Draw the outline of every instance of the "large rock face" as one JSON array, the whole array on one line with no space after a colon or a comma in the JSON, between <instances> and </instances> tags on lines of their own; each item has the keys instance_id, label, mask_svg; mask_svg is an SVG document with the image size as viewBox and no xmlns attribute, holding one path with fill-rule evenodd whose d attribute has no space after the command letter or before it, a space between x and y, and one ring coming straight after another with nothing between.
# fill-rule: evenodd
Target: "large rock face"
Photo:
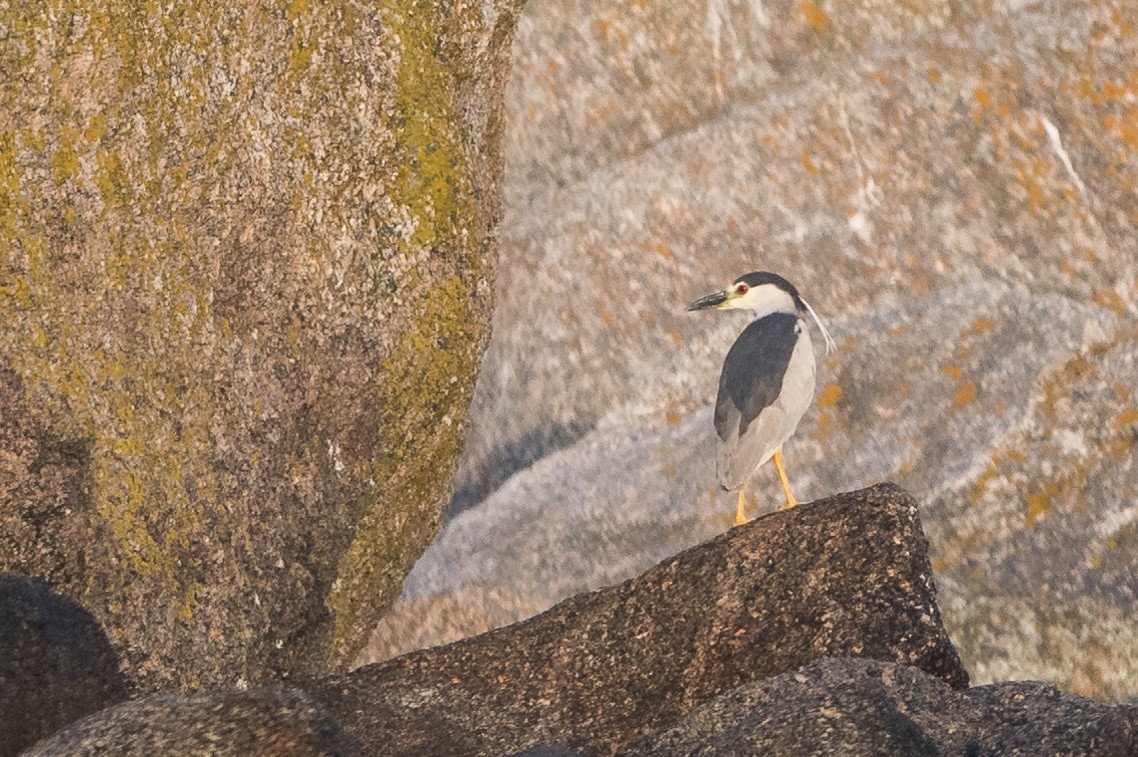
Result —
<instances>
[{"instance_id":1,"label":"large rock face","mask_svg":"<svg viewBox=\"0 0 1138 757\"><path fill-rule=\"evenodd\" d=\"M733 502L715 492L710 410L721 360L743 324L740 316L684 313L684 304L752 269L774 269L795 282L840 339L840 351L819 364L818 401L786 448L788 470L801 500L895 479L922 501L948 625L977 679L1042 678L1099 698L1138 693L1138 606L1131 577L1138 571L1137 322L1138 142L1138 7L1126 1L1030 3L727 2L703 4L532 1L519 27L509 104L507 200L495 327L474 398L472 430L458 480L457 515L408 579L403 600L377 633L371 659L530 615L574 592L620 580L728 525ZM754 477L761 511L775 506L781 496L773 468Z\"/></svg>"},{"instance_id":2,"label":"large rock face","mask_svg":"<svg viewBox=\"0 0 1138 757\"><path fill-rule=\"evenodd\" d=\"M0 567L44 578L95 613L141 686L225 683L338 667L351 657L438 526L488 326L499 210L503 89L519 0L448 3L294 3L274 9L255 2L186 2L142 8L130 2L8 3L0 12L0 334Z\"/></svg>"}]
</instances>

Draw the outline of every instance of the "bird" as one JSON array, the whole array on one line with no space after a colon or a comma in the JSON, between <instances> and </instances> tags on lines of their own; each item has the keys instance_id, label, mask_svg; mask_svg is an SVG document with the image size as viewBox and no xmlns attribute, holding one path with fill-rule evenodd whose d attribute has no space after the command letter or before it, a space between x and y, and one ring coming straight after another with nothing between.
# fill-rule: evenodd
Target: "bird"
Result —
<instances>
[{"instance_id":1,"label":"bird","mask_svg":"<svg viewBox=\"0 0 1138 757\"><path fill-rule=\"evenodd\" d=\"M775 273L760 271L742 275L728 288L696 300L687 306L687 311L738 309L751 311L753 318L728 351L721 372L713 422L718 438L716 465L719 486L726 491L738 490L735 526L748 522L744 510L746 482L759 467L773 458L786 498L785 510L796 505L782 459L782 445L790 438L813 399L816 369L812 340L802 315L809 314L818 326L829 354L836 345L820 318L789 281Z\"/></svg>"}]
</instances>

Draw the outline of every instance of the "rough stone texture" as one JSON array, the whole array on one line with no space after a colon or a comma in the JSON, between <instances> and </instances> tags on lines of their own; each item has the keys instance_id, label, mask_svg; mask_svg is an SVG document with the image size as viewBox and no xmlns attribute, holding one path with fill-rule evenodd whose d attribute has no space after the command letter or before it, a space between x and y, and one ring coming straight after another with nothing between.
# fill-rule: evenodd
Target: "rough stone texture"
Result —
<instances>
[{"instance_id":1,"label":"rough stone texture","mask_svg":"<svg viewBox=\"0 0 1138 757\"><path fill-rule=\"evenodd\" d=\"M841 350L820 364L817 402L785 449L789 474L801 500L888 479L900 482L922 502L947 623L976 679L1044 678L1092 697L1138 694L1138 610L1130 578L1138 572L1138 414L1133 377L1138 374L1138 109L1138 6L1131 2L937 3L734 1L703 4L531 1L520 23L508 103L506 206L494 333L477 385L452 522L407 581L403 600L377 630L369 660L421 643L435 643L495 624L512 607L520 618L570 593L618 581L728 525L733 503L714 492L711 412L720 362L743 322L727 314L685 314L684 304L750 269L775 269L795 282L840 339ZM780 497L773 469L754 477L760 512Z\"/></svg>"},{"instance_id":2,"label":"rough stone texture","mask_svg":"<svg viewBox=\"0 0 1138 757\"><path fill-rule=\"evenodd\" d=\"M80 1L0 4L0 310L0 568L41 576L94 612L143 688L234 683L338 668L351 659L439 526L490 316L500 205L504 87L509 47L523 0L487 0L440 4L398 0L288 4L175 2L158 5Z\"/></svg>"},{"instance_id":3,"label":"rough stone texture","mask_svg":"<svg viewBox=\"0 0 1138 757\"><path fill-rule=\"evenodd\" d=\"M650 737L623 754L627 756L708 755L905 755L1035 755L1050 754L1122 757L1138 753L1138 707L1131 705L1105 706L1037 682L1000 683L956 691L918 669L866 660L838 659L822 661L794 672L741 687L697 709L674 726Z\"/></svg>"},{"instance_id":4,"label":"rough stone texture","mask_svg":"<svg viewBox=\"0 0 1138 757\"><path fill-rule=\"evenodd\" d=\"M0 757L14 757L26 747L70 722L113 705L126 697L127 691L114 651L106 637L90 613L70 600L55 593L43 582L8 573L0 573Z\"/></svg>"},{"instance_id":5,"label":"rough stone texture","mask_svg":"<svg viewBox=\"0 0 1138 757\"><path fill-rule=\"evenodd\" d=\"M131 755L206 755L213 757L348 757L358 754L323 711L303 692L290 688L277 687L242 693L208 694L194 696L156 695L115 706L71 725L25 752L28 757L54 757L63 754L79 757L125 757Z\"/></svg>"},{"instance_id":6,"label":"rough stone texture","mask_svg":"<svg viewBox=\"0 0 1138 757\"><path fill-rule=\"evenodd\" d=\"M825 656L859 656L917 666L957 687L967 686L967 676L941 626L915 503L896 486L882 485L764 517L683 553L621 585L572 598L529 621L440 648L420 651L328 680L308 690L365 752L389 754L509 754L536 745L559 745L606 754L679 717L695 705L748 681L779 674Z\"/></svg>"}]
</instances>

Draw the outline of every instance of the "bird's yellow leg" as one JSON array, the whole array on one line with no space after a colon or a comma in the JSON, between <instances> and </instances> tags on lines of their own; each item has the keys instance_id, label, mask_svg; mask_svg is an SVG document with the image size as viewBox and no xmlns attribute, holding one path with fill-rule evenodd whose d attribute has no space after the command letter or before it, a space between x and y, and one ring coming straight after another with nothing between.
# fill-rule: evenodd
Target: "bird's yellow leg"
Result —
<instances>
[{"instance_id":1,"label":"bird's yellow leg","mask_svg":"<svg viewBox=\"0 0 1138 757\"><path fill-rule=\"evenodd\" d=\"M797 503L791 491L788 478L782 463L781 447L773 454L773 460L778 472L783 487L785 492L787 503L782 509L789 509L794 507Z\"/></svg>"},{"instance_id":2,"label":"bird's yellow leg","mask_svg":"<svg viewBox=\"0 0 1138 757\"><path fill-rule=\"evenodd\" d=\"M745 493L743 488L738 492L737 509L734 524L736 526L742 525L748 522L745 512Z\"/></svg>"}]
</instances>

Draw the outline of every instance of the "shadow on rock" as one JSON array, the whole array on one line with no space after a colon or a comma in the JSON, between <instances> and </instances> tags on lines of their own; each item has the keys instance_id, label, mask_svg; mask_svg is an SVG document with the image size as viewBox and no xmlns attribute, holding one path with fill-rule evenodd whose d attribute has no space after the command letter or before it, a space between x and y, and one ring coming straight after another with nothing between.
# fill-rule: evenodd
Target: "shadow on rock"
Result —
<instances>
[{"instance_id":1,"label":"shadow on rock","mask_svg":"<svg viewBox=\"0 0 1138 757\"><path fill-rule=\"evenodd\" d=\"M44 582L14 573L0 573L0 757L11 757L36 741L73 721L123 700L127 693L127 685L119 670L117 658L104 632L88 611L68 598L58 595Z\"/></svg>"}]
</instances>

